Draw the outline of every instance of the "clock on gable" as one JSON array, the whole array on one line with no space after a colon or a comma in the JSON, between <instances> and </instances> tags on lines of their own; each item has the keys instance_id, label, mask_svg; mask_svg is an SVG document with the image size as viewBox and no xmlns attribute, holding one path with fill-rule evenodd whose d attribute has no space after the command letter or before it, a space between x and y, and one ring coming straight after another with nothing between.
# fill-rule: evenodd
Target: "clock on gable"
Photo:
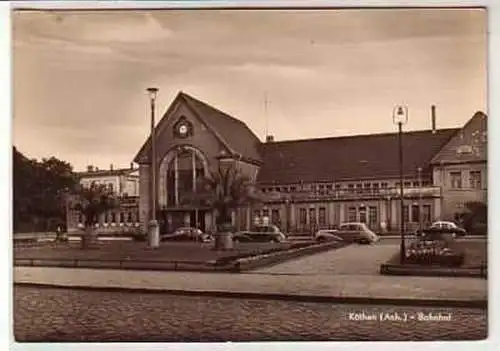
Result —
<instances>
[{"instance_id":1,"label":"clock on gable","mask_svg":"<svg viewBox=\"0 0 500 351\"><path fill-rule=\"evenodd\" d=\"M181 138L186 138L193 135L193 127L191 123L184 117L181 117L174 125L173 134L174 132L174 137Z\"/></svg>"}]
</instances>

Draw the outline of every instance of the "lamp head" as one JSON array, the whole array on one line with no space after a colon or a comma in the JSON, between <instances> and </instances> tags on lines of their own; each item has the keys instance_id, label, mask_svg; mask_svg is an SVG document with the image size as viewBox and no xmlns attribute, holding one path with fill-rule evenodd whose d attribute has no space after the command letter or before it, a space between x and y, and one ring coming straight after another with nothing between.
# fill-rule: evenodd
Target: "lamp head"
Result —
<instances>
[{"instance_id":1,"label":"lamp head","mask_svg":"<svg viewBox=\"0 0 500 351\"><path fill-rule=\"evenodd\" d=\"M147 88L147 91L149 95L152 100L156 99L158 91L158 88L150 87L151 88Z\"/></svg>"},{"instance_id":2,"label":"lamp head","mask_svg":"<svg viewBox=\"0 0 500 351\"><path fill-rule=\"evenodd\" d=\"M408 108L403 105L399 105L394 108L393 113L393 122L396 124L406 124L406 123L408 119Z\"/></svg>"}]
</instances>

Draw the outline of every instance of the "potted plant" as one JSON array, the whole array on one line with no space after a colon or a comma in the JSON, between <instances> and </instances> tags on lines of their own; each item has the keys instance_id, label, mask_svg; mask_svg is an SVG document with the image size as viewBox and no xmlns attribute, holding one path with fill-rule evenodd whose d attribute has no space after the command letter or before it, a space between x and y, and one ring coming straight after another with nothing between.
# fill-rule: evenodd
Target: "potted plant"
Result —
<instances>
[{"instance_id":1,"label":"potted plant","mask_svg":"<svg viewBox=\"0 0 500 351\"><path fill-rule=\"evenodd\" d=\"M214 211L217 230L214 234L214 248L217 250L228 250L233 248L233 240L232 235L234 231L234 227L232 222L233 214L240 207L254 202L258 202L262 201L262 197L255 187L250 178L242 174L236 167L235 162L225 166L219 165L218 169L209 173L208 176L202 177L197 180L196 192L190 195L185 200L193 205L211 207Z\"/></svg>"},{"instance_id":2,"label":"potted plant","mask_svg":"<svg viewBox=\"0 0 500 351\"><path fill-rule=\"evenodd\" d=\"M81 249L88 249L94 247L97 243L97 235L95 227L101 214L119 206L119 200L115 193L109 189L104 185L99 185L93 182L88 187L82 186L77 186L71 197L71 201L70 208L78 211L84 216L84 233L81 238Z\"/></svg>"}]
</instances>

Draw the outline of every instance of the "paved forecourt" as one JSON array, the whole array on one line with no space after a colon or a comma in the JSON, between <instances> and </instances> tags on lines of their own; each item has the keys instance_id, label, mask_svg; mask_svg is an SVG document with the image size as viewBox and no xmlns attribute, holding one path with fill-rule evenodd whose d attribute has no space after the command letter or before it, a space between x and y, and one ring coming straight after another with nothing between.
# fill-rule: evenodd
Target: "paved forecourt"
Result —
<instances>
[{"instance_id":1,"label":"paved forecourt","mask_svg":"<svg viewBox=\"0 0 500 351\"><path fill-rule=\"evenodd\" d=\"M68 287L122 288L129 289L148 289L160 291L217 292L236 294L274 294L292 296L311 296L343 298L349 297L354 298L432 300L446 301L450 300L471 301L485 301L487 296L487 281L483 279L469 278L406 277L371 275L333 275L329 274L307 275L241 274L217 273L177 272L90 269L53 268L45 267L14 267L14 283L26 283L45 284Z\"/></svg>"},{"instance_id":2,"label":"paved forecourt","mask_svg":"<svg viewBox=\"0 0 500 351\"><path fill-rule=\"evenodd\" d=\"M354 244L338 249L296 259L279 264L273 266L255 270L254 272L261 273L277 274L322 275L379 275L380 265L388 261L399 249L399 245L393 242L387 243L383 240L374 245L358 245Z\"/></svg>"}]
</instances>

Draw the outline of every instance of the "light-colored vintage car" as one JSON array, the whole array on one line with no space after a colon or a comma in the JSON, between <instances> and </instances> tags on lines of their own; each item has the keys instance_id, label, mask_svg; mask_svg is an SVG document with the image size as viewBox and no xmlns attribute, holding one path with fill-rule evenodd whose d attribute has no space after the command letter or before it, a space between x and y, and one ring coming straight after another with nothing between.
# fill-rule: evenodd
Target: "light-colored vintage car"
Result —
<instances>
[{"instance_id":1,"label":"light-colored vintage car","mask_svg":"<svg viewBox=\"0 0 500 351\"><path fill-rule=\"evenodd\" d=\"M365 223L354 222L350 222L341 224L338 229L332 230L319 231L316 235L316 240L339 240L356 243L363 244L370 244L375 243L379 241L379 237L371 230L368 227Z\"/></svg>"},{"instance_id":2,"label":"light-colored vintage car","mask_svg":"<svg viewBox=\"0 0 500 351\"><path fill-rule=\"evenodd\" d=\"M277 243L286 241L286 237L276 225L268 225L256 226L249 231L242 231L238 232L233 235L233 241L238 242L275 242Z\"/></svg>"}]
</instances>

